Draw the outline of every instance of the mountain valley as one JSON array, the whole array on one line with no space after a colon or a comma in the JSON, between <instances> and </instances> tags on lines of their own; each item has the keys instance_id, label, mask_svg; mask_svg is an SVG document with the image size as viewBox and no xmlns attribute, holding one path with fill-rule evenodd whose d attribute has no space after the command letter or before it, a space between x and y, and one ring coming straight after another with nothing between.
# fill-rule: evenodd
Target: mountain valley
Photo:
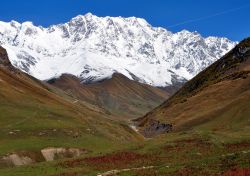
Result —
<instances>
[{"instance_id":1,"label":"mountain valley","mask_svg":"<svg viewBox=\"0 0 250 176\"><path fill-rule=\"evenodd\" d=\"M163 28L153 27L143 19L132 17L98 17L89 13L74 18L67 23L55 25L45 28L29 22L19 23L15 21L0 23L0 164L0 176L154 176L248 176L250 172L250 46L250 37L238 43L225 38L213 37L203 37L197 32L184 31L173 33Z\"/></svg>"}]
</instances>

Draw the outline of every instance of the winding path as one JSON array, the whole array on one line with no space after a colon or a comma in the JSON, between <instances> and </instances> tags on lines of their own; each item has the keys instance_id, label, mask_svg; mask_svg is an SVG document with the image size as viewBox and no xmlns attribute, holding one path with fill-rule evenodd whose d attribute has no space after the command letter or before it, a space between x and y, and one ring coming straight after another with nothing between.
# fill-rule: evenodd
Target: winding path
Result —
<instances>
[{"instance_id":1,"label":"winding path","mask_svg":"<svg viewBox=\"0 0 250 176\"><path fill-rule=\"evenodd\" d=\"M151 169L157 166L145 166L147 167L144 166L142 167L135 168L131 168L116 170L112 170L96 175L99 176L108 176L112 174L118 174L118 173L131 171L140 170Z\"/></svg>"}]
</instances>

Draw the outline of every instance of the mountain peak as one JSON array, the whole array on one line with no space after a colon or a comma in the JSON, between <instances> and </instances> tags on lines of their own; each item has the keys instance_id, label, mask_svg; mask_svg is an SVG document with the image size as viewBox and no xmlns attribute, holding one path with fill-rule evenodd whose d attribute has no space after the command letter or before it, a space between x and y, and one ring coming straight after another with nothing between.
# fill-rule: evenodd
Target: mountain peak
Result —
<instances>
[{"instance_id":1,"label":"mountain peak","mask_svg":"<svg viewBox=\"0 0 250 176\"><path fill-rule=\"evenodd\" d=\"M96 15L94 15L90 12L87 13L83 16L88 17L92 17Z\"/></svg>"},{"instance_id":2,"label":"mountain peak","mask_svg":"<svg viewBox=\"0 0 250 176\"><path fill-rule=\"evenodd\" d=\"M22 26L21 25L20 23L14 20L11 20L10 25L17 28L18 27Z\"/></svg>"},{"instance_id":3,"label":"mountain peak","mask_svg":"<svg viewBox=\"0 0 250 176\"><path fill-rule=\"evenodd\" d=\"M87 13L83 15L77 15L77 16L72 18L71 20L74 20L72 21L77 20L81 20L85 18L88 19L92 19L90 18L96 17L96 16L89 12L90 13Z\"/></svg>"},{"instance_id":4,"label":"mountain peak","mask_svg":"<svg viewBox=\"0 0 250 176\"><path fill-rule=\"evenodd\" d=\"M155 86L164 87L189 79L218 59L232 48L236 43L229 40L221 40L221 38L208 39L203 37L197 32L190 32L186 30L176 33L172 33L163 28L152 27L147 21L141 18L131 17L126 18L120 17L98 17L90 13L77 16L69 22L65 24L54 25L47 28L36 27L30 22L22 23L22 28L17 28L9 25L3 22L0 23L0 44L6 46L12 63L16 67L39 79L44 80L59 76L64 73L72 74L80 78L82 82L96 81L110 78L114 72L120 73L131 79L135 80Z\"/></svg>"},{"instance_id":5,"label":"mountain peak","mask_svg":"<svg viewBox=\"0 0 250 176\"><path fill-rule=\"evenodd\" d=\"M24 23L23 21L22 26L26 26L31 27L29 26L34 26L33 23L34 22L28 21L25 22Z\"/></svg>"}]
</instances>

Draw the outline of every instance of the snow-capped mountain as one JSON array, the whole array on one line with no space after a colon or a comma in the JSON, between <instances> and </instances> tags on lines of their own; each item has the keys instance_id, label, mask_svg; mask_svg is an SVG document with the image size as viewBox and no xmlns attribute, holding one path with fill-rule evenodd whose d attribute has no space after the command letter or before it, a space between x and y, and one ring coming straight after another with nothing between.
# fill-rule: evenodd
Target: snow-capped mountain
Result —
<instances>
[{"instance_id":1,"label":"snow-capped mountain","mask_svg":"<svg viewBox=\"0 0 250 176\"><path fill-rule=\"evenodd\" d=\"M96 81L110 77L114 72L118 72L130 78L138 81L156 86L169 86L176 82L182 82L189 79L218 59L237 44L225 38L209 37L204 39L198 32L191 32L184 30L177 33L173 33L163 28L157 27L153 27L143 19L132 17L128 18L116 17L98 17L89 13L83 16L81 15L74 18L65 24L53 25L47 28L33 25L31 22L25 22L21 24L15 21L7 22L0 22L0 45L7 49L11 61L14 66L41 80L45 80L59 76L63 73L69 73L78 77L84 82Z\"/></svg>"}]
</instances>

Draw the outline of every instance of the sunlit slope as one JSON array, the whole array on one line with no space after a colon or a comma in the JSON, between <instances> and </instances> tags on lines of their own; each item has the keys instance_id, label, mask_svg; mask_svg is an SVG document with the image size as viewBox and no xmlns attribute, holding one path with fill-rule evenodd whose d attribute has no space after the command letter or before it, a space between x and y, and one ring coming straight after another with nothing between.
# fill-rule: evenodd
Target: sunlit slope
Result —
<instances>
[{"instance_id":1,"label":"sunlit slope","mask_svg":"<svg viewBox=\"0 0 250 176\"><path fill-rule=\"evenodd\" d=\"M160 106L141 118L137 119L138 124L141 128L141 130L144 134L147 128L151 125L152 121L158 120L162 123L173 124L173 130L200 129L204 129L218 131L249 131L250 123L250 37L238 44L235 48L222 58L203 71L190 81L183 86L180 90Z\"/></svg>"},{"instance_id":2,"label":"sunlit slope","mask_svg":"<svg viewBox=\"0 0 250 176\"><path fill-rule=\"evenodd\" d=\"M2 47L0 50L0 125L0 154L4 154L8 152L19 150L40 149L44 147L55 146L67 146L71 147L78 146L91 149L100 148L106 149L115 143L117 144L137 139L137 135L129 128L126 125L110 120L110 116L99 108L92 106L86 106L83 102L75 103L75 99L70 97L64 92L43 83L17 70L10 65L8 59L7 54Z\"/></svg>"}]
</instances>

